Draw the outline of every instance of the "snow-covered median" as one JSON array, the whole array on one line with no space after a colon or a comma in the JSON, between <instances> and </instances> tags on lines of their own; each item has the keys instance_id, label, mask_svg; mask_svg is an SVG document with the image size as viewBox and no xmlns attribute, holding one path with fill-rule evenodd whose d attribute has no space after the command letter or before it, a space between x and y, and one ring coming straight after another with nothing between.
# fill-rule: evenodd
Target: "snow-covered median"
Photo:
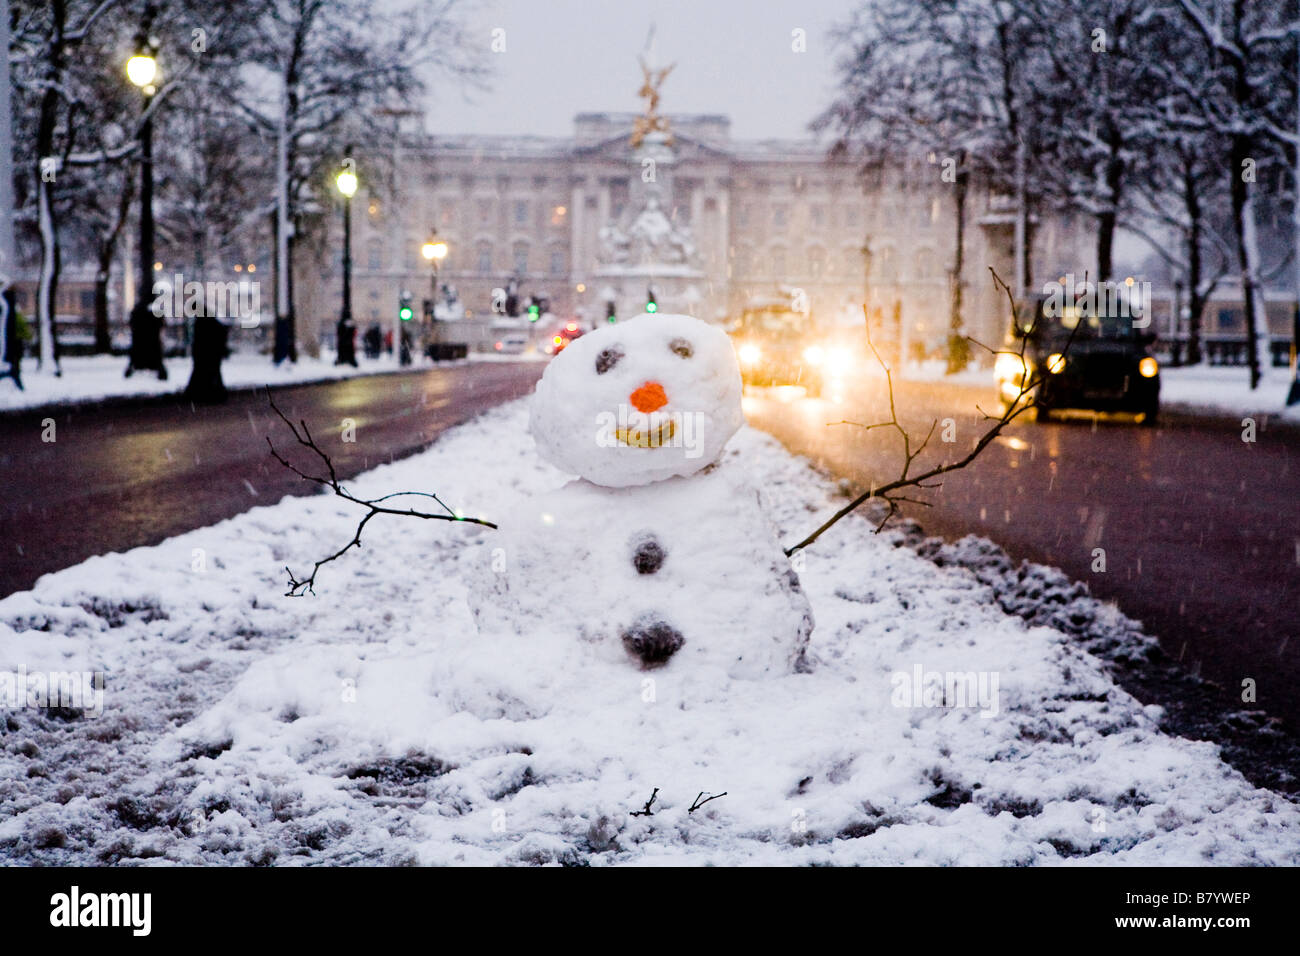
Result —
<instances>
[{"instance_id":1,"label":"snow-covered median","mask_svg":"<svg viewBox=\"0 0 1300 956\"><path fill-rule=\"evenodd\" d=\"M0 602L0 671L106 672L102 717L22 706L0 716L0 860L17 863L554 863L1291 864L1300 863L1300 811L1285 799L1252 786L1218 759L1217 747L1164 735L1155 708L1144 708L1110 680L1103 664L1048 627L1030 628L997 608L989 589L962 567L938 567L855 517L838 525L810 550L800 575L816 616L806 672L748 681L677 665L644 672L629 660L550 663L547 650L570 637L549 632L546 618L521 622L518 653L477 637L462 583L494 532L463 525L379 518L367 527L367 547L323 568L316 598L284 599L284 564L300 571L350 538L358 515L335 498L293 498L149 548L93 559ZM539 460L527 435L524 403L513 403L445 434L428 452L363 475L350 486L364 497L409 488L433 490L464 513L494 517L525 495L556 488L565 478ZM724 455L723 468L745 469L786 541L810 528L836 501L833 487L765 435L743 428ZM554 567L555 603L621 599ZM970 688L970 697L943 701L932 674ZM1142 644L1115 614L1116 639ZM688 812L698 794L727 794ZM632 816L658 788L651 815Z\"/></svg>"},{"instance_id":2,"label":"snow-covered median","mask_svg":"<svg viewBox=\"0 0 1300 956\"><path fill-rule=\"evenodd\" d=\"M1290 369L1270 367L1263 368L1260 386L1253 391L1249 386L1249 369L1241 367L1197 365L1182 367L1162 367L1161 372L1161 402L1166 406L1191 410L1247 415L1271 414L1300 420L1300 405L1287 408L1285 404L1292 378Z\"/></svg>"},{"instance_id":3,"label":"snow-covered median","mask_svg":"<svg viewBox=\"0 0 1300 956\"><path fill-rule=\"evenodd\" d=\"M123 377L127 362L126 356L98 355L63 358L61 376L39 370L32 358L23 363L23 390L19 391L10 379L0 380L0 410L83 403L115 398L178 394L184 389L192 370L192 359L166 359L169 380L161 381L154 372L139 372L128 378ZM266 355L236 352L222 363L223 380L228 388L302 383L397 371L397 363L388 357L376 360L358 359L359 367L334 365L332 353L324 352L319 360L304 356L297 362L276 367Z\"/></svg>"},{"instance_id":4,"label":"snow-covered median","mask_svg":"<svg viewBox=\"0 0 1300 956\"><path fill-rule=\"evenodd\" d=\"M193 362L188 358L166 360L169 379L161 382L154 372L140 372L127 379L123 374L127 361L125 356L64 357L61 377L38 370L32 358L23 363L23 390L19 390L10 379L0 380L0 411L66 404L78 404L109 399L179 394L190 378ZM334 364L334 354L326 349L318 360L303 355L297 363L286 363L276 368L268 356L253 353L235 352L222 365L223 382L232 389L309 383L368 375L434 368L424 359L420 364L402 369L390 355L371 360L359 355L358 367ZM524 355L502 355L495 353L471 353L469 361L538 361L550 358L539 353Z\"/></svg>"}]
</instances>

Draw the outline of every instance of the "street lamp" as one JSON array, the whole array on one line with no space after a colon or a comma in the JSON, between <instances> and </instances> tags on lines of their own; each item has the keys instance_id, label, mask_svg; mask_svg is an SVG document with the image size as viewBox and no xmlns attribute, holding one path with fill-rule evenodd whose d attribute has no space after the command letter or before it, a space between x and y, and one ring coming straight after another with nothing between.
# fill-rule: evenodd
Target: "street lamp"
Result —
<instances>
[{"instance_id":1,"label":"street lamp","mask_svg":"<svg viewBox=\"0 0 1300 956\"><path fill-rule=\"evenodd\" d=\"M428 332L435 347L433 354L436 360L438 353L436 347L440 342L440 334L436 326L436 305L438 293L438 279L439 265L448 253L448 246L446 242L438 239L436 235L436 229L431 229L430 238L421 245L421 255L431 264L431 294L427 311L429 322Z\"/></svg>"},{"instance_id":2,"label":"street lamp","mask_svg":"<svg viewBox=\"0 0 1300 956\"><path fill-rule=\"evenodd\" d=\"M357 364L355 349L355 326L352 315L351 292L351 200L355 193L358 185L354 161L349 157L344 160L335 180L336 187L343 198L344 225L343 248L343 280L341 316L336 329L336 365L348 364L356 368Z\"/></svg>"},{"instance_id":3,"label":"street lamp","mask_svg":"<svg viewBox=\"0 0 1300 956\"><path fill-rule=\"evenodd\" d=\"M152 142L152 117L149 111L159 78L157 58L158 41L148 34L155 10L152 5L146 8L144 24L136 38L136 52L126 62L127 79L142 91L144 117L139 132L141 176L141 200L139 257L141 286L130 315L131 345L125 376L129 377L137 370L155 370L160 380L166 380L168 376L163 360L162 339L162 317L154 314L149 302L153 283L154 246Z\"/></svg>"},{"instance_id":4,"label":"street lamp","mask_svg":"<svg viewBox=\"0 0 1300 956\"><path fill-rule=\"evenodd\" d=\"M431 263L432 268L431 279L431 304L430 319L436 318L437 285L439 264L448 254L448 246L446 242L436 239L436 231L421 247L422 256Z\"/></svg>"}]
</instances>

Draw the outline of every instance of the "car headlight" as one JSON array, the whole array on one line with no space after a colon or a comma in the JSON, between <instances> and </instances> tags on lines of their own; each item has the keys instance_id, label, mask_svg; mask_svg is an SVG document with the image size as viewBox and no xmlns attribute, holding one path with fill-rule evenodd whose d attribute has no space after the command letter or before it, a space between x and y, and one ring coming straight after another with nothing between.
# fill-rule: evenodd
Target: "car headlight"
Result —
<instances>
[{"instance_id":1,"label":"car headlight","mask_svg":"<svg viewBox=\"0 0 1300 956\"><path fill-rule=\"evenodd\" d=\"M1066 361L1064 355L1057 353L1053 353L1047 359L1045 364L1049 373L1054 374L1059 374L1065 369Z\"/></svg>"},{"instance_id":2,"label":"car headlight","mask_svg":"<svg viewBox=\"0 0 1300 956\"><path fill-rule=\"evenodd\" d=\"M1140 375L1146 378L1153 378L1158 374L1159 368L1157 360L1153 357L1147 356L1142 359L1139 363L1138 368Z\"/></svg>"},{"instance_id":3,"label":"car headlight","mask_svg":"<svg viewBox=\"0 0 1300 956\"><path fill-rule=\"evenodd\" d=\"M749 365L757 364L761 360L762 356L761 349L756 345L752 343L746 343L741 345L738 351L738 356L742 364Z\"/></svg>"},{"instance_id":4,"label":"car headlight","mask_svg":"<svg viewBox=\"0 0 1300 956\"><path fill-rule=\"evenodd\" d=\"M1021 380L1028 377L1028 369L1026 360L1019 354L1008 352L1002 352L997 355L995 362L995 377L1000 380L1007 381Z\"/></svg>"},{"instance_id":5,"label":"car headlight","mask_svg":"<svg viewBox=\"0 0 1300 956\"><path fill-rule=\"evenodd\" d=\"M803 357L805 361L814 366L819 365L825 360L825 353L821 346L815 345L811 345L803 350Z\"/></svg>"},{"instance_id":6,"label":"car headlight","mask_svg":"<svg viewBox=\"0 0 1300 956\"><path fill-rule=\"evenodd\" d=\"M853 364L852 355L845 349L841 348L834 351L830 355L827 363L828 369L833 376L841 376L850 370Z\"/></svg>"}]
</instances>

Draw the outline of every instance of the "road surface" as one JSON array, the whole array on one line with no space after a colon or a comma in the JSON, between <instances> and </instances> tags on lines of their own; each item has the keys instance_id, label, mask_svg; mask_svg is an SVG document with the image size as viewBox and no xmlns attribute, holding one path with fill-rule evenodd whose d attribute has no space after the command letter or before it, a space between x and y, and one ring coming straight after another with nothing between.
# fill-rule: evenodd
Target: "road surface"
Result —
<instances>
[{"instance_id":1,"label":"road surface","mask_svg":"<svg viewBox=\"0 0 1300 956\"><path fill-rule=\"evenodd\" d=\"M75 564L93 555L155 544L171 536L211 524L291 494L317 493L317 488L302 481L270 458L265 435L291 440L270 409L265 391L233 393L226 404L207 408L177 401L74 407L0 417L0 583L0 595L30 588L40 575ZM307 419L344 477L420 450L446 429L490 407L531 392L544 366L537 363L477 363L409 373L378 375L275 389L276 402L292 420ZM341 422L351 417L364 441L341 442ZM42 441L46 418L54 419L54 442Z\"/></svg>"},{"instance_id":2,"label":"road surface","mask_svg":"<svg viewBox=\"0 0 1300 956\"><path fill-rule=\"evenodd\" d=\"M1232 709L1264 709L1300 730L1300 429L1261 421L1256 443L1243 442L1240 417L1213 418L1166 414L1158 428L1144 428L1117 416L1097 422L1086 416L1048 424L1016 423L968 469L946 476L940 489L923 494L933 507L904 506L904 514L919 521L927 533L955 539L971 532L992 539L1016 558L1058 566L1139 621L1189 670L1222 685L1222 704ZM868 424L889 418L886 388L879 380L861 386L841 404L762 391L745 397L747 420L861 489L896 477L901 445L895 432L826 423L846 419ZM905 382L895 389L901 419L922 437L933 419L941 423L921 464L962 456L983 429L974 405L994 408L993 388ZM1242 681L1254 679L1259 697L1255 705L1241 703ZM951 419L950 443L943 442L943 419ZM842 524L826 534L845 534Z\"/></svg>"}]
</instances>

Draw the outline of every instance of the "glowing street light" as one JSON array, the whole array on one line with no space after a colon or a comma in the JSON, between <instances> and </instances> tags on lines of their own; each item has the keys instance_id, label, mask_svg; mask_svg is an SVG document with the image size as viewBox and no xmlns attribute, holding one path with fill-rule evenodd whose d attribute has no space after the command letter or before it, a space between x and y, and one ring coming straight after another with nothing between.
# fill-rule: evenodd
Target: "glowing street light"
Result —
<instances>
[{"instance_id":1,"label":"glowing street light","mask_svg":"<svg viewBox=\"0 0 1300 956\"><path fill-rule=\"evenodd\" d=\"M356 193L358 182L356 175L350 165L345 165L343 169L336 175L336 185L340 193L347 199L351 199ZM350 164L350 160L344 162Z\"/></svg>"},{"instance_id":2,"label":"glowing street light","mask_svg":"<svg viewBox=\"0 0 1300 956\"><path fill-rule=\"evenodd\" d=\"M143 90L147 96L156 91L155 81L158 74L157 62L151 50L146 49L130 57L126 65L127 76L132 83Z\"/></svg>"},{"instance_id":3,"label":"glowing street light","mask_svg":"<svg viewBox=\"0 0 1300 956\"><path fill-rule=\"evenodd\" d=\"M336 186L343 199L344 223L343 252L343 283L341 316L336 328L336 365L349 364L356 368L355 341L355 326L352 315L351 288L351 200L357 189L358 183L353 159L346 157L335 179Z\"/></svg>"},{"instance_id":4,"label":"glowing street light","mask_svg":"<svg viewBox=\"0 0 1300 956\"><path fill-rule=\"evenodd\" d=\"M158 41L149 34L156 8L149 4L136 39L136 53L127 60L125 71L130 82L142 91L144 117L139 129L141 186L140 193L141 210L139 220L140 235L138 252L142 294L138 296L130 315L131 341L128 364L125 373L128 378L136 371L147 370L156 371L160 380L166 380L167 373L163 359L162 336L162 319L150 310L148 296L142 292L151 287L153 272L161 270L161 264L155 262L154 238L155 231L152 205L153 191L153 164L151 98L157 91L159 72L157 57Z\"/></svg>"}]
</instances>

